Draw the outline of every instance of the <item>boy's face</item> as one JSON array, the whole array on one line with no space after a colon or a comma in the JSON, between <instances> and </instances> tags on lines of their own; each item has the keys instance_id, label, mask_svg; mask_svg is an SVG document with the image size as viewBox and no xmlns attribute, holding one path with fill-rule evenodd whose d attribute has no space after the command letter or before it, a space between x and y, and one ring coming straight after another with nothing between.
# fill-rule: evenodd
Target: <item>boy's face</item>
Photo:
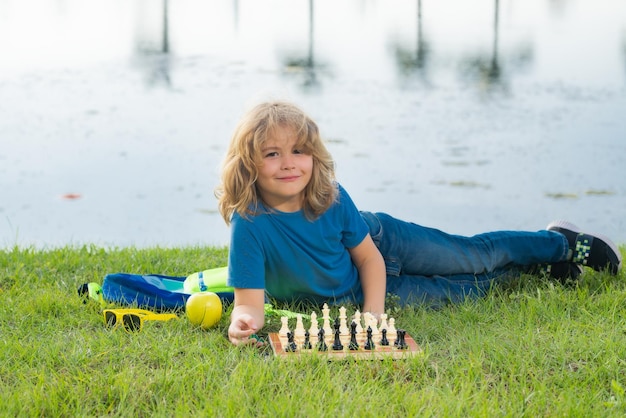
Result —
<instances>
[{"instance_id":1,"label":"boy's face","mask_svg":"<svg viewBox=\"0 0 626 418\"><path fill-rule=\"evenodd\" d=\"M311 155L307 154L296 148L296 137L292 129L284 127L275 130L274 134L266 141L261 150L262 163L259 169L257 183L259 192L264 202L272 208L285 212L294 212L302 209L304 190L311 178L313 165L313 159Z\"/></svg>"}]
</instances>

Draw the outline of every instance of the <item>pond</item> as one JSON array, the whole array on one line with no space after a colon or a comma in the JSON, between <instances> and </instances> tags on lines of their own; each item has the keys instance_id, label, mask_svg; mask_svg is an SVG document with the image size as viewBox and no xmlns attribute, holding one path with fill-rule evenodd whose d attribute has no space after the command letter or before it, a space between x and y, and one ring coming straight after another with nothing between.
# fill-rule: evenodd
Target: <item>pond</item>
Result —
<instances>
[{"instance_id":1,"label":"pond","mask_svg":"<svg viewBox=\"0 0 626 418\"><path fill-rule=\"evenodd\" d=\"M619 0L342 0L0 0L0 247L53 247L65 245L146 246L227 245L228 229L218 213L213 191L219 180L219 167L236 122L248 106L269 97L291 100L303 107L318 123L337 164L337 176L361 209L388 212L401 218L464 235L499 229L539 230L554 219L566 219L626 244L626 2Z\"/></svg>"}]
</instances>

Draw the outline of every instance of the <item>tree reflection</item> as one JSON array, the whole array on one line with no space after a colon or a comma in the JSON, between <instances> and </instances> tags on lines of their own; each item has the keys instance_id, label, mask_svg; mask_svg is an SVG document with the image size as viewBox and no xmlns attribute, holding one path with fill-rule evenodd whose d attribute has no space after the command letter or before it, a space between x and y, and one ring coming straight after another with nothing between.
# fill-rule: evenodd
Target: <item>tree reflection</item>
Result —
<instances>
[{"instance_id":1,"label":"tree reflection","mask_svg":"<svg viewBox=\"0 0 626 418\"><path fill-rule=\"evenodd\" d=\"M170 52L169 27L169 0L162 0L162 11L155 21L161 21L156 30L151 30L151 24L155 22L151 21L152 14L148 12L153 9L153 2L140 4L140 19L148 17L148 21L140 22L136 42L135 49L139 65L146 72L145 77L147 84L152 86L159 85L171 86L170 71L171 73ZM149 27L146 31L141 30L142 23ZM144 4L148 10L143 10Z\"/></svg>"},{"instance_id":2,"label":"tree reflection","mask_svg":"<svg viewBox=\"0 0 626 418\"><path fill-rule=\"evenodd\" d=\"M282 58L283 67L286 71L282 72L289 77L295 75L300 77L300 85L307 91L313 91L318 90L321 86L320 82L318 78L320 71L326 67L326 66L317 62L314 49L314 0L309 0L309 20L308 43L308 49L306 55L302 56L286 56Z\"/></svg>"},{"instance_id":3,"label":"tree reflection","mask_svg":"<svg viewBox=\"0 0 626 418\"><path fill-rule=\"evenodd\" d=\"M462 76L469 79L477 85L481 90L489 92L494 91L509 92L509 81L500 61L499 50L499 17L500 9L499 0L494 0L494 7L493 30L493 38L492 47L490 55L479 54L462 59L461 66L460 65ZM532 59L532 50L528 47L522 46L510 56L507 62L515 67L520 68L529 63Z\"/></svg>"},{"instance_id":4,"label":"tree reflection","mask_svg":"<svg viewBox=\"0 0 626 418\"><path fill-rule=\"evenodd\" d=\"M489 53L476 53L460 59L459 67L463 78L478 86L481 91L509 91L509 81L501 63L499 39L500 25L500 0L494 0L493 29L493 39ZM417 38L413 47L407 47L399 42L392 45L392 49L399 72L405 79L413 75L417 75L423 84L427 86L431 85L429 69L431 57L433 51L427 36L424 32L423 23L422 0L417 0ZM520 68L532 61L532 50L528 47L522 46L508 56L507 63Z\"/></svg>"},{"instance_id":5,"label":"tree reflection","mask_svg":"<svg viewBox=\"0 0 626 418\"><path fill-rule=\"evenodd\" d=\"M429 85L427 70L428 59L430 54L430 48L428 43L425 39L423 31L422 14L422 0L417 0L417 36L415 48L407 48L398 43L392 46L397 65L401 73L405 76L409 76L414 73L419 75L422 80Z\"/></svg>"},{"instance_id":6,"label":"tree reflection","mask_svg":"<svg viewBox=\"0 0 626 418\"><path fill-rule=\"evenodd\" d=\"M497 87L504 90L508 90L508 83L504 78L502 70L499 63L499 59L498 55L499 51L498 45L499 37L499 0L495 0L494 5L493 34L493 41L492 45L491 56L487 57L481 55L465 58L461 67L464 74L476 79L481 87L488 90L492 90Z\"/></svg>"}]
</instances>

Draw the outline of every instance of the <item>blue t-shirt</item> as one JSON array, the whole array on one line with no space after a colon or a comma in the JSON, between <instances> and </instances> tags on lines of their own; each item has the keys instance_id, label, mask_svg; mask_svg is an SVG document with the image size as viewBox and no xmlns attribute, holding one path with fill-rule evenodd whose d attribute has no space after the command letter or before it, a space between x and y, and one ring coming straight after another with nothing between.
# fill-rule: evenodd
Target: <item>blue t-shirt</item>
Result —
<instances>
[{"instance_id":1,"label":"blue t-shirt","mask_svg":"<svg viewBox=\"0 0 626 418\"><path fill-rule=\"evenodd\" d=\"M260 213L245 219L236 213L232 216L228 276L228 285L239 288L265 289L269 296L281 301L310 301L316 303L340 304L349 302L362 303L362 292L357 270L352 262L348 249L359 245L370 231L348 194L341 186L337 185L339 191L337 201L315 221L308 220L302 211L288 213L261 208Z\"/></svg>"}]
</instances>

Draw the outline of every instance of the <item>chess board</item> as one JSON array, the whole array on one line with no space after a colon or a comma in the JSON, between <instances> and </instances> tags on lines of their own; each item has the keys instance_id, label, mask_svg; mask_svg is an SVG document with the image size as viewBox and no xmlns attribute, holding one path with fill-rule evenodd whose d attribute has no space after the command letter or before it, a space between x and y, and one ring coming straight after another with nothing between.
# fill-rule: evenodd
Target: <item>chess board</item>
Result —
<instances>
[{"instance_id":1,"label":"chess board","mask_svg":"<svg viewBox=\"0 0 626 418\"><path fill-rule=\"evenodd\" d=\"M332 359L351 357L357 359L377 359L388 358L397 359L410 357L419 354L421 350L412 337L407 334L405 330L395 328L395 318L390 318L385 314L380 314L380 321L370 313L361 314L358 310L349 319L344 307L339 308L339 313L331 327L330 309L325 303L322 310L322 324L319 324L316 311L310 314L310 328L305 328L302 315L297 313L295 328L290 328L289 317L281 317L282 326L279 332L269 334L270 343L275 355L281 357L295 357L314 354L327 356Z\"/></svg>"},{"instance_id":2,"label":"chess board","mask_svg":"<svg viewBox=\"0 0 626 418\"><path fill-rule=\"evenodd\" d=\"M340 340L343 346L341 350L333 350L334 336L326 336L324 340L327 346L327 351L320 351L317 345L318 343L317 338L310 338L311 348L307 349L303 348L304 340L301 338L293 338L296 345L295 351L288 350L288 338L277 333L270 333L269 336L270 343L274 353L278 357L298 357L310 355L317 355L326 356L330 359L334 359L353 358L357 360L372 360L388 358L397 359L409 358L417 355L421 353L421 349L410 335L406 334L404 338L406 344L406 348L400 349L394 346L394 338L389 339L389 345L385 346L380 344L380 336L373 337L374 347L372 350L365 349L366 337L365 332L361 332L356 336L359 347L355 350L350 350L349 346L351 336L347 335L340 336Z\"/></svg>"}]
</instances>

